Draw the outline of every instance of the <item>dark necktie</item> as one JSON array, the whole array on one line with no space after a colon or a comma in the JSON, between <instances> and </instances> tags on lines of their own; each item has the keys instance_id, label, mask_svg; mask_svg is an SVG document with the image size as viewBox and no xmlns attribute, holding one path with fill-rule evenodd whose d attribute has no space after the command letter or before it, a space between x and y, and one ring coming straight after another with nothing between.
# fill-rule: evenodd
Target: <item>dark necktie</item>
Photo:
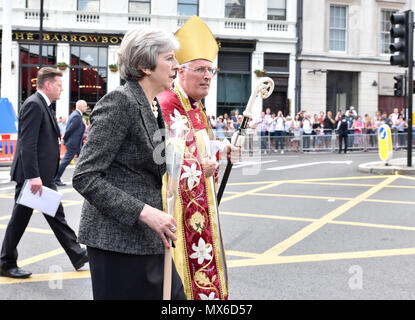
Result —
<instances>
[{"instance_id":1,"label":"dark necktie","mask_svg":"<svg viewBox=\"0 0 415 320\"><path fill-rule=\"evenodd\" d=\"M55 112L51 103L48 107L53 117L55 117Z\"/></svg>"}]
</instances>

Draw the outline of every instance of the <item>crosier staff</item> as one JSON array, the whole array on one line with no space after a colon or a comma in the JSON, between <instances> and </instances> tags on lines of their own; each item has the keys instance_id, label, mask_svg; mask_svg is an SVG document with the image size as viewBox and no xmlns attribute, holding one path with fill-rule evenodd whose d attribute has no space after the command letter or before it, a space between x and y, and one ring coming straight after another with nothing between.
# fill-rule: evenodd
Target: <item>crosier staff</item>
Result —
<instances>
[{"instance_id":1,"label":"crosier staff","mask_svg":"<svg viewBox=\"0 0 415 320\"><path fill-rule=\"evenodd\" d=\"M249 99L248 104L243 114L243 119L238 131L234 133L231 143L235 146L242 146L244 140L238 141L239 137L245 134L244 130L247 128L248 122L252 117L252 111L255 99L258 93L262 99L268 98L272 93L274 89L274 82L271 78L267 77L261 77L258 81L256 86L254 90L251 94ZM229 159L228 161L217 196L218 205L219 205L225 188L233 165Z\"/></svg>"}]
</instances>

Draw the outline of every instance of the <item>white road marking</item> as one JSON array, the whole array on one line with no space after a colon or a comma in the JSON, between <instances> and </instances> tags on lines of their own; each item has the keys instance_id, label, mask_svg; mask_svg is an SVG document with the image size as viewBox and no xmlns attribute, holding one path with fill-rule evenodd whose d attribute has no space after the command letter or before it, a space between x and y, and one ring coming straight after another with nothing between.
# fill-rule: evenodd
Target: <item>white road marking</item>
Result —
<instances>
[{"instance_id":1,"label":"white road marking","mask_svg":"<svg viewBox=\"0 0 415 320\"><path fill-rule=\"evenodd\" d=\"M329 161L315 162L307 163L292 165L277 167L269 168L265 170L268 170L277 171L281 170L292 169L303 167L311 166L315 165L330 164L345 164L349 165L354 161L348 160L350 161Z\"/></svg>"},{"instance_id":2,"label":"white road marking","mask_svg":"<svg viewBox=\"0 0 415 320\"><path fill-rule=\"evenodd\" d=\"M3 183L9 183L10 181L10 171L2 171L4 170L0 171L0 184Z\"/></svg>"},{"instance_id":3,"label":"white road marking","mask_svg":"<svg viewBox=\"0 0 415 320\"><path fill-rule=\"evenodd\" d=\"M275 162L279 161L277 160L269 160L267 161L245 161L238 163L234 164L233 167L234 169L239 168L250 166Z\"/></svg>"}]
</instances>

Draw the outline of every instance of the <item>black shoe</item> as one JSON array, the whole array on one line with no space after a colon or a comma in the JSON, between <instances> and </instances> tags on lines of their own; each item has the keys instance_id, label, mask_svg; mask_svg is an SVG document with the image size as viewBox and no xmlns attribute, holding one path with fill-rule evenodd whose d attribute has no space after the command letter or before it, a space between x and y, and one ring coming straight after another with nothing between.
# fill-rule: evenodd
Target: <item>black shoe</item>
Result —
<instances>
[{"instance_id":1,"label":"black shoe","mask_svg":"<svg viewBox=\"0 0 415 320\"><path fill-rule=\"evenodd\" d=\"M89 261L87 251L85 250L83 255L77 262L73 264L74 268L77 270L81 269L85 264L86 263Z\"/></svg>"},{"instance_id":2,"label":"black shoe","mask_svg":"<svg viewBox=\"0 0 415 320\"><path fill-rule=\"evenodd\" d=\"M58 186L66 186L66 184L59 180L60 181L55 181L55 184Z\"/></svg>"},{"instance_id":3,"label":"black shoe","mask_svg":"<svg viewBox=\"0 0 415 320\"><path fill-rule=\"evenodd\" d=\"M15 268L6 269L0 268L0 275L3 276L13 278L22 279L30 277L32 274L31 272L27 271L26 271L18 267L13 267Z\"/></svg>"}]
</instances>

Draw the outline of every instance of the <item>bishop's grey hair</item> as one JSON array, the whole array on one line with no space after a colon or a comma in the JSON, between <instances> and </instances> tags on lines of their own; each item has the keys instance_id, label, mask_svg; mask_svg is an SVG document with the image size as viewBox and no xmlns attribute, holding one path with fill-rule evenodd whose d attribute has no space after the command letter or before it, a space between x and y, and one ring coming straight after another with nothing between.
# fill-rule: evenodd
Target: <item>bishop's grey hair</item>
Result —
<instances>
[{"instance_id":1,"label":"bishop's grey hair","mask_svg":"<svg viewBox=\"0 0 415 320\"><path fill-rule=\"evenodd\" d=\"M179 48L179 43L172 33L159 29L140 26L128 31L123 38L118 54L118 65L121 78L125 80L139 80L144 77L145 73L141 69L147 69L154 70L156 67L158 55L161 53L171 50L177 51Z\"/></svg>"}]
</instances>

